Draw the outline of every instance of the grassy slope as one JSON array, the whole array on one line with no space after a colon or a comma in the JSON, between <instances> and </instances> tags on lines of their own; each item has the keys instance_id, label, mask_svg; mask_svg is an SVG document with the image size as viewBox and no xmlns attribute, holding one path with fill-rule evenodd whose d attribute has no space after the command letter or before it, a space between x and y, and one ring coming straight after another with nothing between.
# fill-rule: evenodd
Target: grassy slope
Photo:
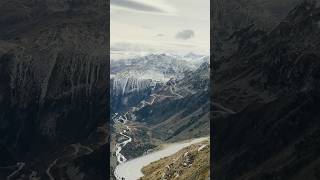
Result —
<instances>
[{"instance_id":1,"label":"grassy slope","mask_svg":"<svg viewBox=\"0 0 320 180\"><path fill-rule=\"evenodd\" d=\"M205 141L200 143L192 145L181 150L173 155L159 160L150 164L142 169L142 172L146 175L140 179L142 180L155 179L153 180L161 179L164 173L166 173L166 179L175 179L192 180L196 179L199 180L203 180L208 178L210 174L210 145L208 141ZM208 145L198 152L199 147L205 144ZM186 159L191 160L185 166L184 163L188 161ZM185 155L188 151L188 155L186 157ZM170 165L170 169L166 168Z\"/></svg>"}]
</instances>

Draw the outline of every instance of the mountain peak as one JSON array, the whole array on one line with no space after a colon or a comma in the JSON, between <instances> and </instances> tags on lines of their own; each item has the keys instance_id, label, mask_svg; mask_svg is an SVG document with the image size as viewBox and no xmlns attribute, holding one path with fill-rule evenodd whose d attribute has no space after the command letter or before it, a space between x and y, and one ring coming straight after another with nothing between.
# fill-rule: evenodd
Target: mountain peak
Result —
<instances>
[{"instance_id":1,"label":"mountain peak","mask_svg":"<svg viewBox=\"0 0 320 180\"><path fill-rule=\"evenodd\" d=\"M187 54L183 57L185 58L198 59L199 59L201 58L206 56L198 54L191 52Z\"/></svg>"}]
</instances>

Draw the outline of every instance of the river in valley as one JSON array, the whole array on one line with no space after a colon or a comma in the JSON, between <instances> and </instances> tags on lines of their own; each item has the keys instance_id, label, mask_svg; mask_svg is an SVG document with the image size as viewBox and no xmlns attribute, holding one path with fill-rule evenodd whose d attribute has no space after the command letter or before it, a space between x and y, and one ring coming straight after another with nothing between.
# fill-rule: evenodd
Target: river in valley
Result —
<instances>
[{"instance_id":1,"label":"river in valley","mask_svg":"<svg viewBox=\"0 0 320 180\"><path fill-rule=\"evenodd\" d=\"M114 174L117 180L135 180L142 176L141 169L145 166L152 162L164 157L171 155L183 148L195 143L200 142L207 138L201 138L183 142L179 143L176 143L168 145L164 148L162 150L151 153L129 161L128 162L126 157L121 153L122 149L129 143L132 143L132 137L129 136L131 130L127 123L132 120L131 118L133 114L148 105L152 105L158 97L167 98L183 98L183 96L174 91L170 85L170 91L172 95L168 95L170 96L155 94L151 94L149 101L142 100L137 107L132 107L129 111L122 115L116 113L111 117L114 123L114 127L121 124L125 128L116 133L121 134L121 140L115 144L116 147L115 154L117 158L118 165L115 169Z\"/></svg>"},{"instance_id":2,"label":"river in valley","mask_svg":"<svg viewBox=\"0 0 320 180\"><path fill-rule=\"evenodd\" d=\"M142 171L141 171L143 167L148 165L152 162L156 161L162 158L172 155L180 150L193 144L195 144L201 142L205 140L209 140L209 137L205 137L201 138L193 139L192 140L169 144L165 145L161 150L150 153L145 155L125 162L118 165L115 170L114 173L115 177L119 180L136 180L142 177L143 175Z\"/></svg>"}]
</instances>

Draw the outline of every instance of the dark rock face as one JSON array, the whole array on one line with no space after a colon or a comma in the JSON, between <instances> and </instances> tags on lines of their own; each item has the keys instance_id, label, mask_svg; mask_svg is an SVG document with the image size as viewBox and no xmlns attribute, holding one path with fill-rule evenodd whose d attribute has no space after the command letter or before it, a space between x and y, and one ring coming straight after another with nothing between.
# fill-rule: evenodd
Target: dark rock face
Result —
<instances>
[{"instance_id":1,"label":"dark rock face","mask_svg":"<svg viewBox=\"0 0 320 180\"><path fill-rule=\"evenodd\" d=\"M106 160L108 160L108 155L109 154L105 153L109 151L109 145L105 144L95 151L88 155L85 155L78 158L74 160L74 164L78 167L80 168L80 172L84 172L84 176L83 178L84 180L101 179L106 179L109 175L108 171L105 170L109 168L106 165Z\"/></svg>"},{"instance_id":2,"label":"dark rock face","mask_svg":"<svg viewBox=\"0 0 320 180\"><path fill-rule=\"evenodd\" d=\"M73 143L90 143L89 137L96 132L98 127L102 127L107 122L108 96L107 90L108 86L109 56L108 48L109 44L108 29L108 2L102 0L88 1L84 0L64 1L60 0L34 1L17 0L13 1L1 1L0 6L0 68L1 72L0 83L0 152L0 166L7 166L14 162L26 162L25 171L20 173L27 177L31 170L37 171L39 176L47 178L43 168L47 166L54 157L62 156L62 149ZM41 163L34 163L36 158L45 157ZM106 143L107 134L101 142ZM100 145L91 148L95 151Z\"/></svg>"},{"instance_id":3,"label":"dark rock face","mask_svg":"<svg viewBox=\"0 0 320 180\"><path fill-rule=\"evenodd\" d=\"M238 31L243 31L250 26L253 25L261 31L269 31L281 21L293 7L304 0L272 0L268 1L260 0L216 0L212 2L211 23L213 27L212 35L215 37L213 42L212 50L213 48L212 55L222 58L231 54L237 49L239 42L234 42L228 40L232 34Z\"/></svg>"},{"instance_id":4,"label":"dark rock face","mask_svg":"<svg viewBox=\"0 0 320 180\"><path fill-rule=\"evenodd\" d=\"M228 29L228 33L224 36L220 36L217 30L213 29L215 37L225 39L219 42L224 47L231 47L227 44L234 44L233 48L213 50L214 59L212 76L214 81L213 94L214 102L222 104L232 109L237 113L227 116L214 118L212 125L216 144L214 152L214 173L217 179L248 179L252 180L271 179L319 179L319 156L318 152L319 128L319 114L316 109L319 105L319 46L319 23L320 18L319 3L315 1L304 1L293 4L291 9L281 13L285 16L277 20L271 20L272 24L261 24L256 20L234 29ZM282 6L283 1L274 2L270 1L273 5L273 9L277 9ZM263 17L259 20L270 21L270 17ZM249 18L256 19L255 13Z\"/></svg>"},{"instance_id":5,"label":"dark rock face","mask_svg":"<svg viewBox=\"0 0 320 180\"><path fill-rule=\"evenodd\" d=\"M320 138L319 133L319 113L317 109L319 106L319 97L315 95L298 94L300 95L283 97L269 103L250 106L243 111L226 119L218 119L215 121L216 129L216 138L222 141L217 141L215 151L217 165L216 172L216 178L224 179L228 178L233 179L248 179L252 180L281 178L279 179L303 179L306 174L309 179L317 179L319 159L319 142Z\"/></svg>"}]
</instances>

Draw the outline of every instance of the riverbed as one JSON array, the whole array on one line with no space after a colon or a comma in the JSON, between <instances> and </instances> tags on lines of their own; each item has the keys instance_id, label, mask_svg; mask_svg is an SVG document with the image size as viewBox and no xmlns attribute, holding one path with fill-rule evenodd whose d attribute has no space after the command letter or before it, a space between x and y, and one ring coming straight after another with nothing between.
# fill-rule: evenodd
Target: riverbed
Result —
<instances>
[{"instance_id":1,"label":"riverbed","mask_svg":"<svg viewBox=\"0 0 320 180\"><path fill-rule=\"evenodd\" d=\"M180 150L193 144L195 144L201 142L205 140L209 140L209 137L204 137L202 138L192 139L192 140L175 143L165 145L161 150L153 152L137 158L130 160L118 165L115 170L114 173L115 177L119 180L124 180L121 178L125 178L125 180L136 180L142 177L143 176L142 169L144 167L148 165L153 162L165 157L167 157L174 154Z\"/></svg>"}]
</instances>

